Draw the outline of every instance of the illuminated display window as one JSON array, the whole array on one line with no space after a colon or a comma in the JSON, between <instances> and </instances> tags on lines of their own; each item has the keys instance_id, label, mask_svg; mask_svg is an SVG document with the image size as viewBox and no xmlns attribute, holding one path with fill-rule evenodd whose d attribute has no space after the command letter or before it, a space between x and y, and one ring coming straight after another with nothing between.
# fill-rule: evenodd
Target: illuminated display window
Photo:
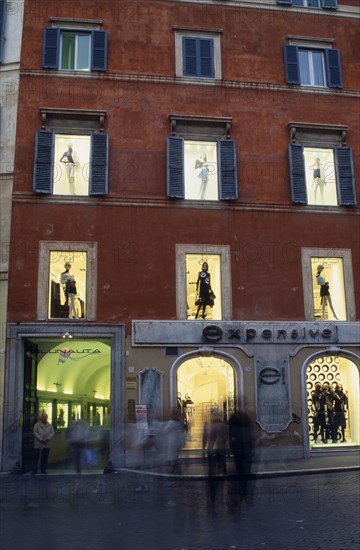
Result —
<instances>
[{"instance_id":1,"label":"illuminated display window","mask_svg":"<svg viewBox=\"0 0 360 550\"><path fill-rule=\"evenodd\" d=\"M307 194L308 199L307 203L317 205L338 205L337 192L336 172L334 158L334 151L331 149L321 149L306 147L304 149L305 174Z\"/></svg>"},{"instance_id":2,"label":"illuminated display window","mask_svg":"<svg viewBox=\"0 0 360 550\"><path fill-rule=\"evenodd\" d=\"M217 142L206 142L184 141L184 148L185 192L185 199L202 200L218 200L219 196L218 189L217 145Z\"/></svg>"},{"instance_id":3,"label":"illuminated display window","mask_svg":"<svg viewBox=\"0 0 360 550\"><path fill-rule=\"evenodd\" d=\"M77 320L84 319L91 320L95 319L97 260L97 247L96 243L40 241L40 253L38 285L38 319L68 319Z\"/></svg>"},{"instance_id":4,"label":"illuminated display window","mask_svg":"<svg viewBox=\"0 0 360 550\"><path fill-rule=\"evenodd\" d=\"M88 174L90 158L90 136L78 136L55 134L55 167L54 172L53 195L76 195L80 196L89 194L89 174Z\"/></svg>"}]
</instances>

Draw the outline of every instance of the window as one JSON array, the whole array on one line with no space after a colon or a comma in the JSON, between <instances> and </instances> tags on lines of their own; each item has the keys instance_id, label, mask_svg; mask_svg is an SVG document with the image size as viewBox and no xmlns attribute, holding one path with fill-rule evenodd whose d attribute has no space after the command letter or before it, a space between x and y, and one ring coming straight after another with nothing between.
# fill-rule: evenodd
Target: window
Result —
<instances>
[{"instance_id":1,"label":"window","mask_svg":"<svg viewBox=\"0 0 360 550\"><path fill-rule=\"evenodd\" d=\"M207 32L194 30L180 29L175 29L176 76L181 77L187 77L201 79L221 79L220 37L221 30Z\"/></svg>"},{"instance_id":2,"label":"window","mask_svg":"<svg viewBox=\"0 0 360 550\"><path fill-rule=\"evenodd\" d=\"M231 293L230 270L230 251L228 246L202 245L177 245L176 250L177 298L177 315L179 319L197 320L222 320L231 318ZM214 295L204 302L203 298L208 296L210 289ZM205 273L204 278L199 274Z\"/></svg>"},{"instance_id":3,"label":"window","mask_svg":"<svg viewBox=\"0 0 360 550\"><path fill-rule=\"evenodd\" d=\"M107 63L107 32L98 30L82 31L52 27L44 29L43 54L43 68L54 69L82 71L106 71Z\"/></svg>"},{"instance_id":4,"label":"window","mask_svg":"<svg viewBox=\"0 0 360 550\"><path fill-rule=\"evenodd\" d=\"M96 243L62 242L63 243L42 241L40 245L40 255L38 285L38 320L52 319L77 320L95 320L96 291L96 274L97 248Z\"/></svg>"},{"instance_id":5,"label":"window","mask_svg":"<svg viewBox=\"0 0 360 550\"><path fill-rule=\"evenodd\" d=\"M230 123L228 119L204 117L196 117L176 115L170 117L172 125L172 135L168 138L167 147L167 191L169 197L181 199L207 201L230 200L237 198L236 146L234 141L229 139Z\"/></svg>"},{"instance_id":6,"label":"window","mask_svg":"<svg viewBox=\"0 0 360 550\"><path fill-rule=\"evenodd\" d=\"M300 123L289 123L292 143L289 144L289 155L291 182L292 199L294 203L322 206L356 206L355 182L351 148L345 145L347 127L337 126Z\"/></svg>"},{"instance_id":7,"label":"window","mask_svg":"<svg viewBox=\"0 0 360 550\"><path fill-rule=\"evenodd\" d=\"M302 261L305 308L306 320L314 321L355 321L354 288L352 270L351 252L348 250L302 249Z\"/></svg>"},{"instance_id":8,"label":"window","mask_svg":"<svg viewBox=\"0 0 360 550\"><path fill-rule=\"evenodd\" d=\"M278 4L293 6L316 7L327 9L338 9L338 0L277 0Z\"/></svg>"},{"instance_id":9,"label":"window","mask_svg":"<svg viewBox=\"0 0 360 550\"><path fill-rule=\"evenodd\" d=\"M44 129L37 131L36 135L33 189L38 193L68 196L75 196L102 195L107 193L108 185L108 134L102 132L104 112L72 112L60 109L56 110L49 109L41 113L46 120Z\"/></svg>"},{"instance_id":10,"label":"window","mask_svg":"<svg viewBox=\"0 0 360 550\"><path fill-rule=\"evenodd\" d=\"M330 48L318 48L302 47L298 45L284 45L284 54L286 73L286 82L289 84L299 84L305 86L311 86L337 88L343 88L340 58L340 53L338 49Z\"/></svg>"}]
</instances>

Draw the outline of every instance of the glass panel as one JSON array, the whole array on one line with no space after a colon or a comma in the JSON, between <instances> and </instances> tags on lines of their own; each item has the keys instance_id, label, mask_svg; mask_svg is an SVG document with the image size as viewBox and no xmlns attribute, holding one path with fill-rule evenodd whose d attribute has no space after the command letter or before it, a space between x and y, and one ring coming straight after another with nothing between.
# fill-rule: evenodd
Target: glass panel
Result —
<instances>
[{"instance_id":1,"label":"glass panel","mask_svg":"<svg viewBox=\"0 0 360 550\"><path fill-rule=\"evenodd\" d=\"M312 51L311 54L312 54L312 58L314 78L313 84L317 86L325 86L324 70L323 53L322 51Z\"/></svg>"},{"instance_id":2,"label":"glass panel","mask_svg":"<svg viewBox=\"0 0 360 550\"><path fill-rule=\"evenodd\" d=\"M218 179L217 156L217 142L195 141L184 141L184 159L185 181L185 199L202 200L218 200Z\"/></svg>"},{"instance_id":3,"label":"glass panel","mask_svg":"<svg viewBox=\"0 0 360 550\"><path fill-rule=\"evenodd\" d=\"M57 429L62 429L67 428L69 424L68 421L68 404L66 403L57 403L57 412L56 425Z\"/></svg>"},{"instance_id":4,"label":"glass panel","mask_svg":"<svg viewBox=\"0 0 360 550\"><path fill-rule=\"evenodd\" d=\"M338 205L335 165L334 160L334 153L333 149L327 149L304 147L304 154L305 170L308 204L319 205Z\"/></svg>"},{"instance_id":5,"label":"glass panel","mask_svg":"<svg viewBox=\"0 0 360 550\"><path fill-rule=\"evenodd\" d=\"M343 262L342 258L318 258L312 257L311 261L313 293L314 305L314 320L333 320L337 319L341 321L346 321L347 319L345 286L344 281Z\"/></svg>"},{"instance_id":6,"label":"glass panel","mask_svg":"<svg viewBox=\"0 0 360 550\"><path fill-rule=\"evenodd\" d=\"M53 407L53 403L48 401L39 401L39 408L38 417L40 420L40 416L42 413L46 413L48 418L48 422L51 423L53 422L52 413Z\"/></svg>"},{"instance_id":7,"label":"glass panel","mask_svg":"<svg viewBox=\"0 0 360 550\"><path fill-rule=\"evenodd\" d=\"M308 412L310 446L317 448L326 448L338 446L358 445L360 440L359 427L359 375L357 367L349 360L342 357L332 356L326 356L315 359L307 368L306 377Z\"/></svg>"},{"instance_id":8,"label":"glass panel","mask_svg":"<svg viewBox=\"0 0 360 550\"><path fill-rule=\"evenodd\" d=\"M80 319L86 317L86 284L87 252L71 252L51 251L50 256L49 283L49 318L76 318Z\"/></svg>"},{"instance_id":9,"label":"glass panel","mask_svg":"<svg viewBox=\"0 0 360 550\"><path fill-rule=\"evenodd\" d=\"M80 135L74 135L56 134L55 139L55 149L53 195L72 195L85 196L89 194L89 173L90 151L90 136Z\"/></svg>"},{"instance_id":10,"label":"glass panel","mask_svg":"<svg viewBox=\"0 0 360 550\"><path fill-rule=\"evenodd\" d=\"M299 62L300 76L300 80L301 84L307 85L311 85L310 69L309 64L309 52L305 50L299 50Z\"/></svg>"},{"instance_id":11,"label":"glass panel","mask_svg":"<svg viewBox=\"0 0 360 550\"><path fill-rule=\"evenodd\" d=\"M305 4L309 7L319 7L319 0L305 0Z\"/></svg>"},{"instance_id":12,"label":"glass panel","mask_svg":"<svg viewBox=\"0 0 360 550\"><path fill-rule=\"evenodd\" d=\"M76 34L73 32L61 32L61 53L60 68L66 70L73 70L75 66L75 44Z\"/></svg>"},{"instance_id":13,"label":"glass panel","mask_svg":"<svg viewBox=\"0 0 360 550\"><path fill-rule=\"evenodd\" d=\"M76 69L79 70L90 70L90 36L91 35L87 34L77 36Z\"/></svg>"},{"instance_id":14,"label":"glass panel","mask_svg":"<svg viewBox=\"0 0 360 550\"><path fill-rule=\"evenodd\" d=\"M186 281L187 303L187 319L203 318L220 320L222 319L221 292L221 264L220 255L186 254ZM210 292L210 287L216 297L211 300ZM207 263L207 269L203 264Z\"/></svg>"}]
</instances>

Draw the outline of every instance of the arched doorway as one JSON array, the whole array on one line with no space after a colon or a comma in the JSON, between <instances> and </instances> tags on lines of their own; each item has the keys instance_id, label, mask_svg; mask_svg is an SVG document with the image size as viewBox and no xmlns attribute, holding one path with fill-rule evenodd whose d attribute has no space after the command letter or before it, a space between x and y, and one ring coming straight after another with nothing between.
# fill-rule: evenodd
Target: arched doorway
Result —
<instances>
[{"instance_id":1,"label":"arched doorway","mask_svg":"<svg viewBox=\"0 0 360 550\"><path fill-rule=\"evenodd\" d=\"M359 427L360 407L359 382L359 370L357 365L351 358L351 354L344 353L335 355L317 355L307 364L305 373L308 427L308 435L309 449L313 450L346 448L360 444L360 431Z\"/></svg>"},{"instance_id":2,"label":"arched doorway","mask_svg":"<svg viewBox=\"0 0 360 550\"><path fill-rule=\"evenodd\" d=\"M204 422L209 419L211 413L214 409L219 412L225 422L228 417L234 410L242 399L242 373L240 365L226 354L214 353L210 355L197 353L180 358L173 367L174 383L173 391L176 396L176 404L181 410L186 421L188 429L188 435L185 450L202 450L202 435Z\"/></svg>"}]
</instances>

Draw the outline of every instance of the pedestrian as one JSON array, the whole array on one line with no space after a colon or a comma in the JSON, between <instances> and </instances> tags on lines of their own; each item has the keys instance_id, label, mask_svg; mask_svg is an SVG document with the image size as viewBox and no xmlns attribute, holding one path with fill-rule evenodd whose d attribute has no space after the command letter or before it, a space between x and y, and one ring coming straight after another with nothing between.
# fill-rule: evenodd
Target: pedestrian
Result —
<instances>
[{"instance_id":1,"label":"pedestrian","mask_svg":"<svg viewBox=\"0 0 360 550\"><path fill-rule=\"evenodd\" d=\"M226 475L226 454L228 435L226 425L222 420L218 410L213 410L211 414L211 420L209 424L206 422L204 426L203 435L203 453L207 452L208 470L208 475L209 489L211 505L214 506L220 475Z\"/></svg>"},{"instance_id":2,"label":"pedestrian","mask_svg":"<svg viewBox=\"0 0 360 550\"><path fill-rule=\"evenodd\" d=\"M238 489L241 500L245 499L247 502L251 502L252 495L250 493L248 484L251 472L254 447L254 436L251 418L244 412L239 410L233 413L229 419L229 443L230 449L234 457L235 466L237 475Z\"/></svg>"},{"instance_id":3,"label":"pedestrian","mask_svg":"<svg viewBox=\"0 0 360 550\"><path fill-rule=\"evenodd\" d=\"M171 473L177 473L179 468L179 464L178 459L180 451L185 444L185 427L180 415L176 409L171 413L171 419L167 423L165 427L165 432L167 440L167 461L171 469Z\"/></svg>"},{"instance_id":4,"label":"pedestrian","mask_svg":"<svg viewBox=\"0 0 360 550\"><path fill-rule=\"evenodd\" d=\"M40 416L40 422L35 423L33 431L34 433L34 457L32 469L32 474L36 475L38 467L39 458L40 456L40 470L42 474L47 474L47 469L48 461L50 450L50 443L55 433L54 429L51 423L48 422L48 416L44 411Z\"/></svg>"},{"instance_id":5,"label":"pedestrian","mask_svg":"<svg viewBox=\"0 0 360 550\"><path fill-rule=\"evenodd\" d=\"M90 432L88 424L84 418L77 420L71 424L70 429L69 427L68 437L73 455L75 464L75 468L78 475L82 474L81 473L82 467L86 460L86 453L88 446L90 438Z\"/></svg>"}]
</instances>

